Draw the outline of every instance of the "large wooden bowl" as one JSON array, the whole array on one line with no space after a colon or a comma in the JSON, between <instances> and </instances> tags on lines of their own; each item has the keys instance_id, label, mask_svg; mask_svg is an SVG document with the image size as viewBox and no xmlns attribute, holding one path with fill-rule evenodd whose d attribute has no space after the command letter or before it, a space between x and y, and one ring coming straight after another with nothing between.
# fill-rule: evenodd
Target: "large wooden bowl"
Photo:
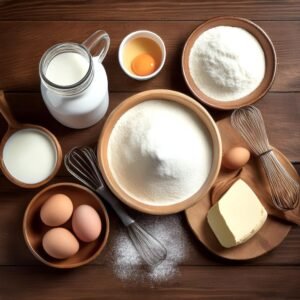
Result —
<instances>
[{"instance_id":1,"label":"large wooden bowl","mask_svg":"<svg viewBox=\"0 0 300 300\"><path fill-rule=\"evenodd\" d=\"M128 98L119 105L110 115L105 123L101 134L99 140L97 153L101 171L104 178L111 191L123 202L127 205L135 209L146 213L159 215L175 213L183 210L191 206L201 199L209 190L217 177L220 167L222 150L220 137L218 129L214 121L207 111L198 103L193 99L181 93L169 90L150 90L148 91L142 92ZM213 158L211 170L206 180L196 193L180 202L166 205L159 205L144 203L139 200L132 197L124 190L120 186L115 179L110 169L107 152L109 139L112 131L116 123L125 112L136 105L148 100L162 100L173 101L191 110L206 127L210 135L213 154Z\"/></svg>"},{"instance_id":2,"label":"large wooden bowl","mask_svg":"<svg viewBox=\"0 0 300 300\"><path fill-rule=\"evenodd\" d=\"M182 56L182 69L185 80L192 93L202 102L215 108L227 110L249 105L254 103L263 97L271 87L275 77L277 61L275 49L271 40L262 28L249 20L243 18L233 17L220 17L216 18L213 18L202 24L194 30L186 42ZM189 67L189 59L192 47L200 35L207 30L218 26L227 26L238 27L244 29L254 36L260 44L265 54L265 74L263 79L259 86L254 91L248 95L239 99L231 101L220 101L212 98L203 93L198 87L192 78Z\"/></svg>"}]
</instances>

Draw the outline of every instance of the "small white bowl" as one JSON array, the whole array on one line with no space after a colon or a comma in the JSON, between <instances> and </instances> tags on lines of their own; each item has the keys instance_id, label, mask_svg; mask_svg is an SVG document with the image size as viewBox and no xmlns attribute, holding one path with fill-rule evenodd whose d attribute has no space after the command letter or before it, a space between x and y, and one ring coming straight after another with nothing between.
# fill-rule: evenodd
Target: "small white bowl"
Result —
<instances>
[{"instance_id":1,"label":"small white bowl","mask_svg":"<svg viewBox=\"0 0 300 300\"><path fill-rule=\"evenodd\" d=\"M155 76L160 72L165 62L166 58L166 50L165 45L163 41L158 35L153 32L146 30L141 30L130 33L126 36L122 41L119 47L118 56L119 63L123 71L130 77L134 79L142 81L147 80L154 77ZM123 62L123 52L125 45L131 40L136 38L147 38L153 40L160 48L162 55L161 61L159 66L156 70L156 71L148 75L144 76L140 76L136 75L132 72L126 68Z\"/></svg>"}]
</instances>

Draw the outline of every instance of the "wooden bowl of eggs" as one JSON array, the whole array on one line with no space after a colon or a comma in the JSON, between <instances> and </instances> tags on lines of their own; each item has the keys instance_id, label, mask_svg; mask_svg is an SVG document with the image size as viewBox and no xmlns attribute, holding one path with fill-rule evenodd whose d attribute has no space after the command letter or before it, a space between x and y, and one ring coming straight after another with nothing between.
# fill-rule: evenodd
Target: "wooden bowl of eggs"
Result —
<instances>
[{"instance_id":1,"label":"wooden bowl of eggs","mask_svg":"<svg viewBox=\"0 0 300 300\"><path fill-rule=\"evenodd\" d=\"M80 185L73 183L59 183L47 187L38 193L31 201L26 209L23 221L23 233L27 246L36 258L45 264L52 267L65 269L78 267L86 264L92 261L101 253L107 243L109 232L109 220L107 212L104 206L98 197L88 189Z\"/></svg>"}]
</instances>

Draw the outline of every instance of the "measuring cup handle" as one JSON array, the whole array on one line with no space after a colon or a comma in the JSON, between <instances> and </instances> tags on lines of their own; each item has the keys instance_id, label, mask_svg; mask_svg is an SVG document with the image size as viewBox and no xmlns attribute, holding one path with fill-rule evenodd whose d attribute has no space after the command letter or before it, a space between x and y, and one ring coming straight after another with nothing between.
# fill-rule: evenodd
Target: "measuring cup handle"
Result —
<instances>
[{"instance_id":1,"label":"measuring cup handle","mask_svg":"<svg viewBox=\"0 0 300 300\"><path fill-rule=\"evenodd\" d=\"M9 126L9 127L13 128L17 128L19 125L17 121L15 119L11 113L10 109L5 98L4 92L2 91L0 91L0 112L7 122Z\"/></svg>"},{"instance_id":2,"label":"measuring cup handle","mask_svg":"<svg viewBox=\"0 0 300 300\"><path fill-rule=\"evenodd\" d=\"M110 40L109 36L106 32L102 30L98 30L86 39L82 44L91 52L95 47L96 51L94 56L99 58L98 59L101 64L102 63L108 51L110 44Z\"/></svg>"}]
</instances>

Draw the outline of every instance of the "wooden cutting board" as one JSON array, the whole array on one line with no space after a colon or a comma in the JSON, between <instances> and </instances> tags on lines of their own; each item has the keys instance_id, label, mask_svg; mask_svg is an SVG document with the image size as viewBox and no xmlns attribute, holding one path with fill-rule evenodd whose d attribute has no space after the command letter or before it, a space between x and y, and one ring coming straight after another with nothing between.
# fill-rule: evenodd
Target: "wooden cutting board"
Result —
<instances>
[{"instance_id":1,"label":"wooden cutting board","mask_svg":"<svg viewBox=\"0 0 300 300\"><path fill-rule=\"evenodd\" d=\"M246 260L258 257L270 251L278 246L285 238L289 232L292 226L291 224L269 215L264 225L257 234L245 243L229 249L222 247L218 241L210 228L206 218L207 213L211 206L211 193L209 193L197 203L185 211L188 223L197 238L212 252L218 256L228 259L235 260ZM269 188L263 170L255 158L251 158L249 162L243 167L240 177L253 189L269 213L273 209L271 204L272 202ZM231 126L230 121L230 117L218 121L217 123L221 136L223 148L223 153L225 153L231 148L235 146L242 146L249 149L247 145L235 130ZM274 148L275 153L288 171L299 180L299 178L296 171L287 158L281 153ZM229 171L221 168L216 184L223 182L230 181L237 173L237 171Z\"/></svg>"}]
</instances>

